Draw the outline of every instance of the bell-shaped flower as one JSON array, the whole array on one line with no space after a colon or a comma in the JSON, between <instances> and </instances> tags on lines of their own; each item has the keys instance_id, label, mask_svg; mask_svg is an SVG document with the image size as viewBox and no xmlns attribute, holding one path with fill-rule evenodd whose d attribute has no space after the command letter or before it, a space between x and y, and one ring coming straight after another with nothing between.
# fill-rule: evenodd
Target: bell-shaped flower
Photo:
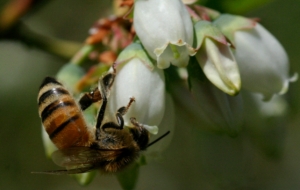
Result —
<instances>
[{"instance_id":1,"label":"bell-shaped flower","mask_svg":"<svg viewBox=\"0 0 300 190\"><path fill-rule=\"evenodd\" d=\"M165 107L165 83L163 70L158 69L155 67L151 67L151 65L148 61L146 53L143 50L140 44L132 44L122 51L116 62L116 66L117 72L114 84L112 87L108 105L108 113L115 113L119 108L127 105L131 97L134 97L135 99L128 111L124 116L125 126L132 127L130 120L131 117L135 117L137 121L145 126L150 133L155 134L158 132L158 127L164 115Z\"/></svg>"},{"instance_id":2,"label":"bell-shaped flower","mask_svg":"<svg viewBox=\"0 0 300 190\"><path fill-rule=\"evenodd\" d=\"M208 21L200 21L195 24L195 28L197 41L197 47L198 51L196 55L197 60L206 76L214 85L226 93L230 95L234 95L238 93L241 87L241 83L239 69L229 46L224 35L221 33L222 32Z\"/></svg>"},{"instance_id":3,"label":"bell-shaped flower","mask_svg":"<svg viewBox=\"0 0 300 190\"><path fill-rule=\"evenodd\" d=\"M191 46L193 42L193 27L191 19L185 5L179 0L136 0L134 7L134 28L140 40L150 56L157 61L158 68L168 68L171 62L174 65L183 67L187 65L189 61L189 55L195 55L195 50Z\"/></svg>"},{"instance_id":4,"label":"bell-shaped flower","mask_svg":"<svg viewBox=\"0 0 300 190\"><path fill-rule=\"evenodd\" d=\"M239 66L243 88L252 92L262 93L266 100L271 98L273 94L283 94L288 90L289 82L295 81L297 77L289 77L289 62L288 57L284 49L274 36L258 23L252 20L242 17L225 14L221 16L214 22L232 43L235 48L234 54Z\"/></svg>"}]
</instances>

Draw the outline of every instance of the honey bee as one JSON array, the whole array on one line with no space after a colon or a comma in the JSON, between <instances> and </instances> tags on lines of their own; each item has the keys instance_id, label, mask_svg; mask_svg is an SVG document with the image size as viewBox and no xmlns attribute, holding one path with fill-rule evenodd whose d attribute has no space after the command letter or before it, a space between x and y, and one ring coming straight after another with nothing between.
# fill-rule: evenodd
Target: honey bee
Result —
<instances>
[{"instance_id":1,"label":"honey bee","mask_svg":"<svg viewBox=\"0 0 300 190\"><path fill-rule=\"evenodd\" d=\"M40 87L38 97L39 115L42 121L43 125L51 140L55 145L59 149L52 154L53 162L67 169L41 172L34 173L55 174L69 174L84 173L94 169L99 169L105 173L113 173L121 170L130 164L139 157L139 153L168 134L168 132L149 144L149 133L144 126L137 121L133 116L130 120L134 127L129 128L129 130L125 130L123 116L127 111L135 100L134 98L130 98L128 105L118 109L115 115L117 122L110 121L104 123L104 117L110 91L116 75L116 71L114 68L112 72L108 73L101 78L98 83L98 87L88 93L84 94L77 104L72 96L63 86L63 85L53 78L49 77L45 78ZM92 129L88 127L84 120L82 112L93 103L99 101L103 101L97 116L96 126Z\"/></svg>"}]
</instances>

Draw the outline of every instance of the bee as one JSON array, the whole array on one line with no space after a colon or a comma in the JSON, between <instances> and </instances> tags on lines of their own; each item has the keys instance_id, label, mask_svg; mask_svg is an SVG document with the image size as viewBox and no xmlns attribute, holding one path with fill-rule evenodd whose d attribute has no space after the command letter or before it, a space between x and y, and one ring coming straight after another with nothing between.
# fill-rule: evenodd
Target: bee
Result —
<instances>
[{"instance_id":1,"label":"bee","mask_svg":"<svg viewBox=\"0 0 300 190\"><path fill-rule=\"evenodd\" d=\"M149 133L144 126L137 121L135 117L129 118L134 127L128 129L124 128L124 121L123 117L126 113L135 99L131 97L128 104L118 109L115 114L116 122L112 121L104 122L104 117L110 91L116 75L116 71L114 68L112 72L108 73L99 79L98 87L90 92L83 95L77 104L73 97L63 85L53 78L49 77L45 78L40 87L38 97L39 115L42 121L43 125L51 140L55 145L59 149L52 154L52 160L58 165L67 168L62 170L47 171L34 173L55 174L71 174L84 173L95 169L99 169L105 173L113 173L121 170L130 164L138 158L141 151L158 141L169 133L169 131L151 143L149 143ZM89 128L85 122L82 112L92 104L99 101L103 101L98 114L95 128Z\"/></svg>"}]
</instances>

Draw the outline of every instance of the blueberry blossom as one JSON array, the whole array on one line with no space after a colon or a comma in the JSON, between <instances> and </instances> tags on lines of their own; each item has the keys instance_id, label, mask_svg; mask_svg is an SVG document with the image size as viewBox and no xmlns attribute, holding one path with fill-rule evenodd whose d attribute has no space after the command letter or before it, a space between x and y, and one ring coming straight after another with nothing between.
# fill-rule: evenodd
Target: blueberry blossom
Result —
<instances>
[{"instance_id":1,"label":"blueberry blossom","mask_svg":"<svg viewBox=\"0 0 300 190\"><path fill-rule=\"evenodd\" d=\"M135 97L135 100L128 111L124 116L125 126L132 127L130 120L131 117L135 117L139 123L143 124L150 133L155 134L158 132L158 127L164 115L165 107L165 86L163 69L161 70L151 66L147 59L147 55L139 44L132 44L122 51L116 62L117 73L114 84L111 90L108 105L108 113L115 113L117 109L128 104L131 97Z\"/></svg>"},{"instance_id":2,"label":"blueberry blossom","mask_svg":"<svg viewBox=\"0 0 300 190\"><path fill-rule=\"evenodd\" d=\"M247 90L263 94L266 100L271 98L273 94L283 94L288 90L289 82L296 80L296 77L289 77L289 62L288 57L284 49L274 36L269 32L265 28L255 21L239 16L224 14L219 17L214 23L226 36L231 42L235 48L234 54L235 56L240 70L242 83L242 87Z\"/></svg>"},{"instance_id":3,"label":"blueberry blossom","mask_svg":"<svg viewBox=\"0 0 300 190\"><path fill-rule=\"evenodd\" d=\"M136 0L134 7L134 27L139 38L150 56L157 61L158 68L168 68L171 63L176 66L186 66L189 61L189 55L195 55L195 50L191 46L193 42L193 27L191 19L185 5L179 0Z\"/></svg>"},{"instance_id":4,"label":"blueberry blossom","mask_svg":"<svg viewBox=\"0 0 300 190\"><path fill-rule=\"evenodd\" d=\"M234 95L238 93L240 89L241 85L240 75L238 67L234 57L224 35L221 33L222 32L208 21L200 21L195 24L195 29L197 41L197 47L198 51L196 55L197 60L206 76L214 85L226 93L230 95Z\"/></svg>"}]
</instances>

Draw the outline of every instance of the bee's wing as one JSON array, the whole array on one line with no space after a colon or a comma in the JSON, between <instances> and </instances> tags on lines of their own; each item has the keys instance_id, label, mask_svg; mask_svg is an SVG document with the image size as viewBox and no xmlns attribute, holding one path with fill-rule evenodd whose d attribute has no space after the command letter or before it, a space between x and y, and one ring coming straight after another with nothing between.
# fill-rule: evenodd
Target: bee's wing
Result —
<instances>
[{"instance_id":1,"label":"bee's wing","mask_svg":"<svg viewBox=\"0 0 300 190\"><path fill-rule=\"evenodd\" d=\"M87 147L71 147L73 148L64 149L55 151L52 155L52 161L59 166L67 168L64 170L52 171L54 175L55 174L67 174L82 173L101 167L103 164L115 159L116 157L122 153L122 149L113 150L109 149L94 149Z\"/></svg>"},{"instance_id":2,"label":"bee's wing","mask_svg":"<svg viewBox=\"0 0 300 190\"><path fill-rule=\"evenodd\" d=\"M100 159L101 161L101 152L95 149L92 149L88 147L71 147L73 148L64 149L55 151L52 155L52 158L53 162L59 166L69 168L82 168L86 167L91 166L98 160Z\"/></svg>"},{"instance_id":3,"label":"bee's wing","mask_svg":"<svg viewBox=\"0 0 300 190\"><path fill-rule=\"evenodd\" d=\"M87 172L95 168L75 168L77 169L63 170L52 170L48 171L36 172L32 172L30 173L39 174L49 174L56 175L71 174L78 174Z\"/></svg>"},{"instance_id":4,"label":"bee's wing","mask_svg":"<svg viewBox=\"0 0 300 190\"><path fill-rule=\"evenodd\" d=\"M52 161L59 166L67 168L64 170L57 170L38 172L33 172L31 173L46 174L54 174L58 175L63 174L73 174L84 173L94 169L100 168L104 164L110 161L115 160L121 153L122 155L122 149L110 150L112 149L95 149L87 147L71 147L71 148L59 150L55 151L52 155Z\"/></svg>"}]
</instances>

